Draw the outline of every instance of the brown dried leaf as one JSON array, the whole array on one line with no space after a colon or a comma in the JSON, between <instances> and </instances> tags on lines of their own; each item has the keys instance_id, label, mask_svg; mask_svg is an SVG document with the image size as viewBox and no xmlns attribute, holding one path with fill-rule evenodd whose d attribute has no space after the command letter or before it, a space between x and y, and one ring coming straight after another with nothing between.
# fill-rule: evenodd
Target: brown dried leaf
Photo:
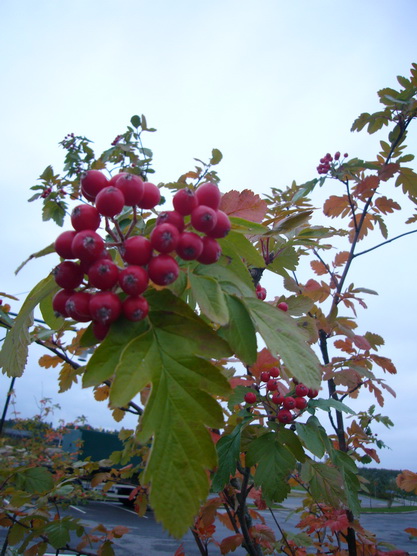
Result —
<instances>
[{"instance_id":1,"label":"brown dried leaf","mask_svg":"<svg viewBox=\"0 0 417 556\"><path fill-rule=\"evenodd\" d=\"M260 223L264 218L267 211L267 205L266 201L262 200L259 195L253 193L251 190L245 189L244 191L240 192L232 190L224 194L221 199L220 208L221 210L230 216L242 218L254 222Z\"/></svg>"}]
</instances>

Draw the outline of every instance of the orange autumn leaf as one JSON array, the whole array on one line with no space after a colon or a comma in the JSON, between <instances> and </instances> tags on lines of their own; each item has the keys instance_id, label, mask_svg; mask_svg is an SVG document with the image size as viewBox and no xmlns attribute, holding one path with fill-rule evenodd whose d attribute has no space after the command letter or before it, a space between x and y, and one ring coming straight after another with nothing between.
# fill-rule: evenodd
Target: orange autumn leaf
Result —
<instances>
[{"instance_id":1,"label":"orange autumn leaf","mask_svg":"<svg viewBox=\"0 0 417 556\"><path fill-rule=\"evenodd\" d=\"M321 302L325 301L330 294L330 287L324 282L319 283L313 279L309 279L305 285L303 290L303 294L315 301Z\"/></svg>"},{"instance_id":2,"label":"orange autumn leaf","mask_svg":"<svg viewBox=\"0 0 417 556\"><path fill-rule=\"evenodd\" d=\"M417 474L409 470L403 470L396 478L396 483L399 488L407 492L415 492L417 495Z\"/></svg>"},{"instance_id":3,"label":"orange autumn leaf","mask_svg":"<svg viewBox=\"0 0 417 556\"><path fill-rule=\"evenodd\" d=\"M225 526L230 530L234 531L234 524L232 523L230 518L228 514L226 513L217 512L217 516L221 523Z\"/></svg>"},{"instance_id":4,"label":"orange autumn leaf","mask_svg":"<svg viewBox=\"0 0 417 556\"><path fill-rule=\"evenodd\" d=\"M397 370L391 359L373 354L372 353L371 358L372 360L385 371L389 372L391 374L396 374Z\"/></svg>"},{"instance_id":5,"label":"orange autumn leaf","mask_svg":"<svg viewBox=\"0 0 417 556\"><path fill-rule=\"evenodd\" d=\"M367 236L369 231L374 229L374 220L372 214L366 213L363 217L363 213L359 214L356 214L349 224L349 227L353 229L349 232L349 239L352 243L356 233L355 223L356 221L356 226L360 227L358 237L358 241L362 239Z\"/></svg>"},{"instance_id":6,"label":"orange autumn leaf","mask_svg":"<svg viewBox=\"0 0 417 556\"><path fill-rule=\"evenodd\" d=\"M251 367L251 372L255 377L259 378L262 371L269 371L272 367L279 366L279 362L270 352L267 348L263 348L258 354L257 360Z\"/></svg>"},{"instance_id":7,"label":"orange autumn leaf","mask_svg":"<svg viewBox=\"0 0 417 556\"><path fill-rule=\"evenodd\" d=\"M375 201L375 205L378 209L378 210L384 214L393 213L395 209L396 210L400 210L401 206L396 202L395 201L384 196L380 196L382 197L378 197Z\"/></svg>"},{"instance_id":8,"label":"orange autumn leaf","mask_svg":"<svg viewBox=\"0 0 417 556\"><path fill-rule=\"evenodd\" d=\"M315 260L310 262L310 265L313 271L318 275L322 275L327 274L328 270L326 266L321 261L317 261Z\"/></svg>"},{"instance_id":9,"label":"orange autumn leaf","mask_svg":"<svg viewBox=\"0 0 417 556\"><path fill-rule=\"evenodd\" d=\"M46 368L55 367L62 363L63 361L62 357L57 356L53 356L46 354L41 357L40 358L38 362L40 366Z\"/></svg>"},{"instance_id":10,"label":"orange autumn leaf","mask_svg":"<svg viewBox=\"0 0 417 556\"><path fill-rule=\"evenodd\" d=\"M120 422L125 416L125 411L119 408L117 408L112 411L112 415L113 419L117 422Z\"/></svg>"},{"instance_id":11,"label":"orange autumn leaf","mask_svg":"<svg viewBox=\"0 0 417 556\"><path fill-rule=\"evenodd\" d=\"M234 190L229 191L222 196L220 206L221 210L230 216L242 218L254 222L260 223L264 218L267 211L267 205L266 201L262 200L260 196L247 189L246 189L241 192Z\"/></svg>"},{"instance_id":12,"label":"orange autumn leaf","mask_svg":"<svg viewBox=\"0 0 417 556\"><path fill-rule=\"evenodd\" d=\"M109 386L105 385L96 388L94 392L94 398L98 401L103 401L107 399L108 399L110 390Z\"/></svg>"},{"instance_id":13,"label":"orange autumn leaf","mask_svg":"<svg viewBox=\"0 0 417 556\"><path fill-rule=\"evenodd\" d=\"M344 265L348 260L350 255L348 251L342 251L336 255L333 265L336 267Z\"/></svg>"},{"instance_id":14,"label":"orange autumn leaf","mask_svg":"<svg viewBox=\"0 0 417 556\"><path fill-rule=\"evenodd\" d=\"M378 171L379 178L383 181L387 181L391 178L397 173L400 168L400 164L396 163L391 163L387 164L383 164L382 168Z\"/></svg>"},{"instance_id":15,"label":"orange autumn leaf","mask_svg":"<svg viewBox=\"0 0 417 556\"><path fill-rule=\"evenodd\" d=\"M417 537L417 528L409 527L410 528L406 528L405 531L406 532L412 536Z\"/></svg>"},{"instance_id":16,"label":"orange autumn leaf","mask_svg":"<svg viewBox=\"0 0 417 556\"><path fill-rule=\"evenodd\" d=\"M344 216L348 215L351 209L347 195L337 196L331 195L325 202L323 206L323 211L325 215L333 218L340 216L344 217Z\"/></svg>"},{"instance_id":17,"label":"orange autumn leaf","mask_svg":"<svg viewBox=\"0 0 417 556\"><path fill-rule=\"evenodd\" d=\"M226 554L233 551L240 546L241 546L244 539L243 535L239 533L229 537L224 538L221 542L220 545L221 555Z\"/></svg>"},{"instance_id":18,"label":"orange autumn leaf","mask_svg":"<svg viewBox=\"0 0 417 556\"><path fill-rule=\"evenodd\" d=\"M368 197L372 195L377 188L379 184L379 180L378 176L367 176L354 187L354 193L359 197Z\"/></svg>"}]
</instances>

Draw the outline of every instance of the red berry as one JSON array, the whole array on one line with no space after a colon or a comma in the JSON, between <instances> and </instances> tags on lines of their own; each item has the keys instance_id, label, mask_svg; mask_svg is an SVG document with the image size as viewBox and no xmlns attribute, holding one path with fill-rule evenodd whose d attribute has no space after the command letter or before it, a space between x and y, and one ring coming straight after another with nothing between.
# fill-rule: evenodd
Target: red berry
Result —
<instances>
[{"instance_id":1,"label":"red berry","mask_svg":"<svg viewBox=\"0 0 417 556\"><path fill-rule=\"evenodd\" d=\"M112 186L108 186L100 191L97 196L95 201L98 212L102 215L108 217L113 217L118 214L122 211L125 204L124 194L116 187Z\"/></svg>"},{"instance_id":2,"label":"red berry","mask_svg":"<svg viewBox=\"0 0 417 556\"><path fill-rule=\"evenodd\" d=\"M296 395L300 397L303 397L307 395L309 390L304 384L300 383L296 385L295 390Z\"/></svg>"},{"instance_id":3,"label":"red berry","mask_svg":"<svg viewBox=\"0 0 417 556\"><path fill-rule=\"evenodd\" d=\"M276 391L278 388L278 382L274 379L269 379L266 386L268 391Z\"/></svg>"},{"instance_id":4,"label":"red berry","mask_svg":"<svg viewBox=\"0 0 417 556\"><path fill-rule=\"evenodd\" d=\"M277 305L277 309L278 308L283 311L286 312L288 311L288 307L287 303L283 302L281 302Z\"/></svg>"},{"instance_id":5,"label":"red berry","mask_svg":"<svg viewBox=\"0 0 417 556\"><path fill-rule=\"evenodd\" d=\"M181 233L184 228L184 218L179 212L175 211L166 211L159 214L156 221L156 226L164 223L168 223L174 225Z\"/></svg>"},{"instance_id":6,"label":"red berry","mask_svg":"<svg viewBox=\"0 0 417 556\"><path fill-rule=\"evenodd\" d=\"M340 158L341 153L338 151L337 151L334 156L334 158L337 162Z\"/></svg>"},{"instance_id":7,"label":"red berry","mask_svg":"<svg viewBox=\"0 0 417 556\"><path fill-rule=\"evenodd\" d=\"M138 206L143 209L152 209L159 204L160 200L161 200L161 196L159 188L155 185L149 182L144 182L144 189L142 198Z\"/></svg>"},{"instance_id":8,"label":"red berry","mask_svg":"<svg viewBox=\"0 0 417 556\"><path fill-rule=\"evenodd\" d=\"M54 245L55 250L59 256L65 259L71 259L75 258L72 249L72 242L77 232L72 230L70 231L66 231L60 234L56 239Z\"/></svg>"},{"instance_id":9,"label":"red berry","mask_svg":"<svg viewBox=\"0 0 417 556\"><path fill-rule=\"evenodd\" d=\"M218 261L221 255L222 251L220 244L218 243L216 239L206 236L202 238L203 244L203 250L201 254L196 260L202 264L212 264Z\"/></svg>"},{"instance_id":10,"label":"red berry","mask_svg":"<svg viewBox=\"0 0 417 556\"><path fill-rule=\"evenodd\" d=\"M139 203L142 199L144 192L144 187L142 179L138 176L133 174L123 173L115 182L115 187L119 189L122 193L124 197L124 204L128 206L132 206L139 205Z\"/></svg>"},{"instance_id":11,"label":"red berry","mask_svg":"<svg viewBox=\"0 0 417 556\"><path fill-rule=\"evenodd\" d=\"M116 183L120 177L128 175L130 175L126 172L121 172L112 176L108 183L109 186L116 186Z\"/></svg>"},{"instance_id":12,"label":"red berry","mask_svg":"<svg viewBox=\"0 0 417 556\"><path fill-rule=\"evenodd\" d=\"M293 409L295 406L295 401L294 397L290 396L286 397L285 396L283 403L285 409Z\"/></svg>"},{"instance_id":13,"label":"red berry","mask_svg":"<svg viewBox=\"0 0 417 556\"><path fill-rule=\"evenodd\" d=\"M147 299L141 296L136 297L128 297L124 300L123 305L123 313L126 318L131 321L136 322L144 319L148 315L149 309L149 305Z\"/></svg>"},{"instance_id":14,"label":"red berry","mask_svg":"<svg viewBox=\"0 0 417 556\"><path fill-rule=\"evenodd\" d=\"M161 253L169 253L175 249L179 239L180 233L177 227L172 224L168 223L164 223L159 225L155 226L150 236L151 246L157 251Z\"/></svg>"},{"instance_id":15,"label":"red berry","mask_svg":"<svg viewBox=\"0 0 417 556\"><path fill-rule=\"evenodd\" d=\"M269 372L271 377L276 378L280 376L280 371L278 367L272 367Z\"/></svg>"},{"instance_id":16,"label":"red berry","mask_svg":"<svg viewBox=\"0 0 417 556\"><path fill-rule=\"evenodd\" d=\"M293 416L291 412L286 409L280 409L277 414L277 418L280 423L287 424L293 421Z\"/></svg>"},{"instance_id":17,"label":"red berry","mask_svg":"<svg viewBox=\"0 0 417 556\"><path fill-rule=\"evenodd\" d=\"M108 181L106 176L97 170L88 170L81 178L81 191L84 197L89 201L94 202L98 193L103 189L108 186Z\"/></svg>"},{"instance_id":18,"label":"red berry","mask_svg":"<svg viewBox=\"0 0 417 556\"><path fill-rule=\"evenodd\" d=\"M74 238L72 244L72 249L74 256L86 262L92 262L102 257L101 256L104 248L104 241L97 233L91 230L83 230L78 232Z\"/></svg>"},{"instance_id":19,"label":"red berry","mask_svg":"<svg viewBox=\"0 0 417 556\"><path fill-rule=\"evenodd\" d=\"M119 268L112 260L100 258L92 264L88 270L89 283L96 288L103 290L108 290L113 288L118 281L119 275Z\"/></svg>"},{"instance_id":20,"label":"red berry","mask_svg":"<svg viewBox=\"0 0 417 556\"><path fill-rule=\"evenodd\" d=\"M315 389L309 389L307 395L310 398L314 398L318 396L319 391Z\"/></svg>"},{"instance_id":21,"label":"red berry","mask_svg":"<svg viewBox=\"0 0 417 556\"><path fill-rule=\"evenodd\" d=\"M91 294L84 292L76 292L71 295L66 302L65 307L67 313L69 317L76 321L81 322L86 322L92 320L90 314L89 303L91 298Z\"/></svg>"},{"instance_id":22,"label":"red berry","mask_svg":"<svg viewBox=\"0 0 417 556\"><path fill-rule=\"evenodd\" d=\"M109 331L110 325L99 322L93 322L92 325L92 331L97 340L102 341L107 335Z\"/></svg>"},{"instance_id":23,"label":"red berry","mask_svg":"<svg viewBox=\"0 0 417 556\"><path fill-rule=\"evenodd\" d=\"M262 382L268 382L270 379L270 373L266 371L262 371L260 375L260 378Z\"/></svg>"},{"instance_id":24,"label":"red berry","mask_svg":"<svg viewBox=\"0 0 417 556\"><path fill-rule=\"evenodd\" d=\"M283 402L284 398L285 397L278 392L275 392L271 398L271 400L274 404L279 405L281 405Z\"/></svg>"},{"instance_id":25,"label":"red berry","mask_svg":"<svg viewBox=\"0 0 417 556\"><path fill-rule=\"evenodd\" d=\"M115 321L120 316L122 308L122 303L117 294L110 292L99 292L91 296L89 307L92 319L103 324L109 324Z\"/></svg>"},{"instance_id":26,"label":"red berry","mask_svg":"<svg viewBox=\"0 0 417 556\"><path fill-rule=\"evenodd\" d=\"M174 209L178 212L183 216L190 215L193 210L197 207L198 203L195 193L192 189L186 188L180 190L176 192L173 198L173 203Z\"/></svg>"},{"instance_id":27,"label":"red berry","mask_svg":"<svg viewBox=\"0 0 417 556\"><path fill-rule=\"evenodd\" d=\"M176 249L177 254L184 260L194 260L198 258L202 253L204 244L202 238L193 232L182 232L179 237Z\"/></svg>"},{"instance_id":28,"label":"red berry","mask_svg":"<svg viewBox=\"0 0 417 556\"><path fill-rule=\"evenodd\" d=\"M213 208L214 210L218 210L220 203L221 198L221 194L219 189L216 184L210 182L201 185L198 187L195 194L199 205L204 205Z\"/></svg>"},{"instance_id":29,"label":"red berry","mask_svg":"<svg viewBox=\"0 0 417 556\"><path fill-rule=\"evenodd\" d=\"M141 266L137 266L131 265L120 271L119 278L119 282L120 286L124 292L131 296L137 296L144 292L148 285L148 275L145 269Z\"/></svg>"},{"instance_id":30,"label":"red berry","mask_svg":"<svg viewBox=\"0 0 417 556\"><path fill-rule=\"evenodd\" d=\"M54 277L57 284L62 288L69 290L73 290L79 286L83 282L84 273L79 264L71 261L64 261L57 266L53 271Z\"/></svg>"},{"instance_id":31,"label":"red berry","mask_svg":"<svg viewBox=\"0 0 417 556\"><path fill-rule=\"evenodd\" d=\"M200 205L194 209L191 214L191 223L195 230L203 233L207 233L215 228L217 220L216 211L212 208L205 205Z\"/></svg>"},{"instance_id":32,"label":"red berry","mask_svg":"<svg viewBox=\"0 0 417 556\"><path fill-rule=\"evenodd\" d=\"M123 259L129 264L134 265L143 266L147 265L150 261L152 257L153 249L150 240L142 236L131 236L124 242L121 250Z\"/></svg>"},{"instance_id":33,"label":"red berry","mask_svg":"<svg viewBox=\"0 0 417 556\"><path fill-rule=\"evenodd\" d=\"M306 408L308 404L307 400L303 397L296 397L295 400L295 408L302 410Z\"/></svg>"},{"instance_id":34,"label":"red berry","mask_svg":"<svg viewBox=\"0 0 417 556\"><path fill-rule=\"evenodd\" d=\"M155 284L163 286L171 284L178 278L179 272L178 264L174 258L166 254L161 254L152 258L148 266L148 273L149 277Z\"/></svg>"},{"instance_id":35,"label":"red berry","mask_svg":"<svg viewBox=\"0 0 417 556\"><path fill-rule=\"evenodd\" d=\"M57 292L54 296L52 300L52 306L56 316L60 316L64 318L69 317L65 307L66 301L74 294L74 290L68 290L62 289Z\"/></svg>"},{"instance_id":36,"label":"red berry","mask_svg":"<svg viewBox=\"0 0 417 556\"><path fill-rule=\"evenodd\" d=\"M226 236L230 232L231 228L231 223L227 214L222 211L218 210L216 213L216 223L213 229L206 234L211 237L218 238L222 238Z\"/></svg>"},{"instance_id":37,"label":"red berry","mask_svg":"<svg viewBox=\"0 0 417 556\"><path fill-rule=\"evenodd\" d=\"M99 213L97 209L91 205L83 204L74 208L71 214L71 221L73 228L77 231L87 230L91 230L95 231L100 225L101 218Z\"/></svg>"},{"instance_id":38,"label":"red berry","mask_svg":"<svg viewBox=\"0 0 417 556\"><path fill-rule=\"evenodd\" d=\"M251 404L255 403L257 399L256 394L253 392L247 392L244 397L245 402Z\"/></svg>"},{"instance_id":39,"label":"red berry","mask_svg":"<svg viewBox=\"0 0 417 556\"><path fill-rule=\"evenodd\" d=\"M263 301L266 299L267 293L266 289L262 287L260 287L256 292L257 298Z\"/></svg>"}]
</instances>

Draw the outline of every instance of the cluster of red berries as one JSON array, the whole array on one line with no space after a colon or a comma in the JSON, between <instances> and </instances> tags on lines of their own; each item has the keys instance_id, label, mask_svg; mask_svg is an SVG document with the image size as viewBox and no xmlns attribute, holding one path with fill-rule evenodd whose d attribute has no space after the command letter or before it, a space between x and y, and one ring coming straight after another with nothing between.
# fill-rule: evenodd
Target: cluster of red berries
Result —
<instances>
[{"instance_id":1,"label":"cluster of red berries","mask_svg":"<svg viewBox=\"0 0 417 556\"><path fill-rule=\"evenodd\" d=\"M318 394L318 390L310 389L302 383L296 383L293 391L284 396L279 391L279 383L277 379L280 375L280 371L276 366L267 371L260 372L260 381L265 385L266 391L265 395L261 397L259 401L268 406L272 413L275 413L278 421L284 424L288 424L293 421L297 414L290 410L294 410L299 412L305 409L308 404L307 398L315 398ZM258 397L254 391L248 391L244 397L244 401L251 405L257 403Z\"/></svg>"},{"instance_id":2,"label":"cluster of red berries","mask_svg":"<svg viewBox=\"0 0 417 556\"><path fill-rule=\"evenodd\" d=\"M336 162L340 160L341 154L338 150L333 156L329 153L327 153L324 157L320 159L320 163L317 167L317 170L319 174L326 174L330 171L331 167L331 162L336 161ZM343 155L344 159L348 157L348 152Z\"/></svg>"},{"instance_id":3,"label":"cluster of red berries","mask_svg":"<svg viewBox=\"0 0 417 556\"><path fill-rule=\"evenodd\" d=\"M227 215L219 209L221 194L217 186L212 183L201 184L196 190L188 189L179 190L173 197L174 210L160 213L149 238L141 235L131 235L136 232L134 224L124 235L114 219L126 206L149 210L157 207L161 198L159 187L149 182L143 182L139 176L124 172L120 173L108 180L106 176L97 170L90 170L81 178L81 192L86 199L95 205L86 203L76 206L71 213L72 230L61 233L55 241L55 250L64 260L54 270L55 281L62 289L53 297L53 309L59 315L80 322L93 321L93 331L98 340L103 340L111 324L123 314L126 319L135 322L144 319L149 311L148 302L143 295L150 281L159 286L166 286L174 282L179 274L179 266L175 255L186 261L195 260L203 264L216 263L222 252L217 239L226 236L232 226ZM106 243L97 232L103 216L106 220L106 230L109 232L108 219L115 223L115 230L112 234L113 243ZM124 264L122 269L114 262L109 251L109 247L118 249ZM192 226L195 231L186 230L186 226Z\"/></svg>"}]
</instances>

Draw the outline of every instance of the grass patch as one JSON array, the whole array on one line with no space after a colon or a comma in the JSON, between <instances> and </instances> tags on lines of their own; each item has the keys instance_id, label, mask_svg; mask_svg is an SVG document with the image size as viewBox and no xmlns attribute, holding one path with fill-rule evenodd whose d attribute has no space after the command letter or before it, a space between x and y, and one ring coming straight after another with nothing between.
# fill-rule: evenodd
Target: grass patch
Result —
<instances>
[{"instance_id":1,"label":"grass patch","mask_svg":"<svg viewBox=\"0 0 417 556\"><path fill-rule=\"evenodd\" d=\"M369 507L361 508L361 514L370 513L376 513L387 514L396 513L413 512L417 512L417 505L411 506L405 506L377 507L371 508Z\"/></svg>"}]
</instances>

